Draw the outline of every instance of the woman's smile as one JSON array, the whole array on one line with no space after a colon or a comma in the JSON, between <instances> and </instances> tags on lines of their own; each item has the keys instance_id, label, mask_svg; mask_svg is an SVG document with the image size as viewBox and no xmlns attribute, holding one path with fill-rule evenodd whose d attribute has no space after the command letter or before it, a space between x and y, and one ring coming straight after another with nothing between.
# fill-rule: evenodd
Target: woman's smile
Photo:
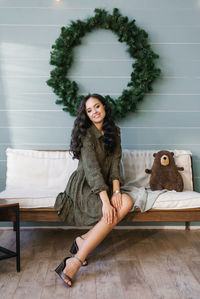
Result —
<instances>
[{"instance_id":1,"label":"woman's smile","mask_svg":"<svg viewBox=\"0 0 200 299\"><path fill-rule=\"evenodd\" d=\"M93 118L99 118L101 114L100 113L96 113L98 114L93 115Z\"/></svg>"}]
</instances>

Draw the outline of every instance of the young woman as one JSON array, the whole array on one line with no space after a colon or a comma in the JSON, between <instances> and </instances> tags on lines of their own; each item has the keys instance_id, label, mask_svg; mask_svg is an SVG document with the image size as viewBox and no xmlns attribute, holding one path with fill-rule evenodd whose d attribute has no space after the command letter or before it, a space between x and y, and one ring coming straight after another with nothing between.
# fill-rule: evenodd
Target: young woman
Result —
<instances>
[{"instance_id":1,"label":"young woman","mask_svg":"<svg viewBox=\"0 0 200 299\"><path fill-rule=\"evenodd\" d=\"M61 219L73 225L88 225L96 223L86 234L77 237L74 241L70 252L76 255L65 258L59 266L55 270L67 286L71 286L73 278L81 266L87 264L86 258L91 251L102 241L118 222L122 220L132 207L133 202L129 195L120 193L120 184L122 181L120 173L121 146L120 131L111 118L111 114L104 98L100 95L96 94L92 94L84 99L80 104L72 133L71 150L73 154L73 158L79 159L78 168L71 176L64 192L59 194L56 200L55 206Z\"/></svg>"}]
</instances>

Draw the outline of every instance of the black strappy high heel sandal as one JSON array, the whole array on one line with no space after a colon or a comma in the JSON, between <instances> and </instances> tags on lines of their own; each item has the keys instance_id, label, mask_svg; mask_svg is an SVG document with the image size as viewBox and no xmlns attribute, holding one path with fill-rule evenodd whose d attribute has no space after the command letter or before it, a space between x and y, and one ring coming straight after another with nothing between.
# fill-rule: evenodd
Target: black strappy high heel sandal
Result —
<instances>
[{"instance_id":1,"label":"black strappy high heel sandal","mask_svg":"<svg viewBox=\"0 0 200 299\"><path fill-rule=\"evenodd\" d=\"M73 257L68 257L64 258L64 259L61 263L55 270L55 271L63 281L67 287L71 287L73 285L69 285L65 280L65 279L71 282L72 284L72 278L64 273L63 272L64 268L65 270L66 264L67 259L72 258L76 258L81 264L82 266L83 264L82 259L81 261L78 257L74 256L71 256Z\"/></svg>"},{"instance_id":2,"label":"black strappy high heel sandal","mask_svg":"<svg viewBox=\"0 0 200 299\"><path fill-rule=\"evenodd\" d=\"M78 252L79 248L77 244L76 239L73 241L72 247L71 245L70 253L74 255L75 254ZM88 261L86 258L82 265L83 266L87 266L88 265ZM85 240L82 236L78 236L83 240Z\"/></svg>"}]
</instances>

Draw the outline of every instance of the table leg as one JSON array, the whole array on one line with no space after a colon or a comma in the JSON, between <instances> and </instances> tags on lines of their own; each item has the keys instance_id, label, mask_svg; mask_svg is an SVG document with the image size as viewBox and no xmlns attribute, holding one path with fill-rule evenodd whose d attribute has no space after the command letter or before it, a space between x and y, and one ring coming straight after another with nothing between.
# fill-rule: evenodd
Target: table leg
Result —
<instances>
[{"instance_id":1,"label":"table leg","mask_svg":"<svg viewBox=\"0 0 200 299\"><path fill-rule=\"evenodd\" d=\"M19 211L19 206L17 206L15 211L16 213L16 260L17 268L17 272L20 272L20 226Z\"/></svg>"}]
</instances>

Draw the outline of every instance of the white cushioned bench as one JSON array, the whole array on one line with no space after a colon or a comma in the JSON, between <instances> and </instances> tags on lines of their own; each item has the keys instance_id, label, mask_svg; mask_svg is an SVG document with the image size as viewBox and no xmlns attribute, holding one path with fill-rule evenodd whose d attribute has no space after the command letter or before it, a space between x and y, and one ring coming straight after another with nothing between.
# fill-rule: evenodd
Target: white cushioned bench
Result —
<instances>
[{"instance_id":1,"label":"white cushioned bench","mask_svg":"<svg viewBox=\"0 0 200 299\"><path fill-rule=\"evenodd\" d=\"M0 200L8 204L10 203L19 202L21 215L21 221L32 222L38 221L45 222L61 222L55 209L53 208L57 194L65 189L68 180L71 174L77 168L78 160L73 160L69 151L48 151L9 149L6 150L7 158L6 189L0 193ZM193 184L191 154L189 151L179 150L175 150L175 161L178 166L184 167L184 171L181 173L184 183L184 192L168 191L160 195L155 202L153 206L149 211L142 213L137 209L127 215L126 221L137 222L160 221L185 222L188 229L190 221L200 221L200 193L193 192ZM125 180L138 188L142 187L149 188L149 175L145 173L145 168L151 168L154 160L153 153L159 150L152 151L123 150L122 161L122 169ZM0 214L0 221L4 216Z\"/></svg>"}]
</instances>

